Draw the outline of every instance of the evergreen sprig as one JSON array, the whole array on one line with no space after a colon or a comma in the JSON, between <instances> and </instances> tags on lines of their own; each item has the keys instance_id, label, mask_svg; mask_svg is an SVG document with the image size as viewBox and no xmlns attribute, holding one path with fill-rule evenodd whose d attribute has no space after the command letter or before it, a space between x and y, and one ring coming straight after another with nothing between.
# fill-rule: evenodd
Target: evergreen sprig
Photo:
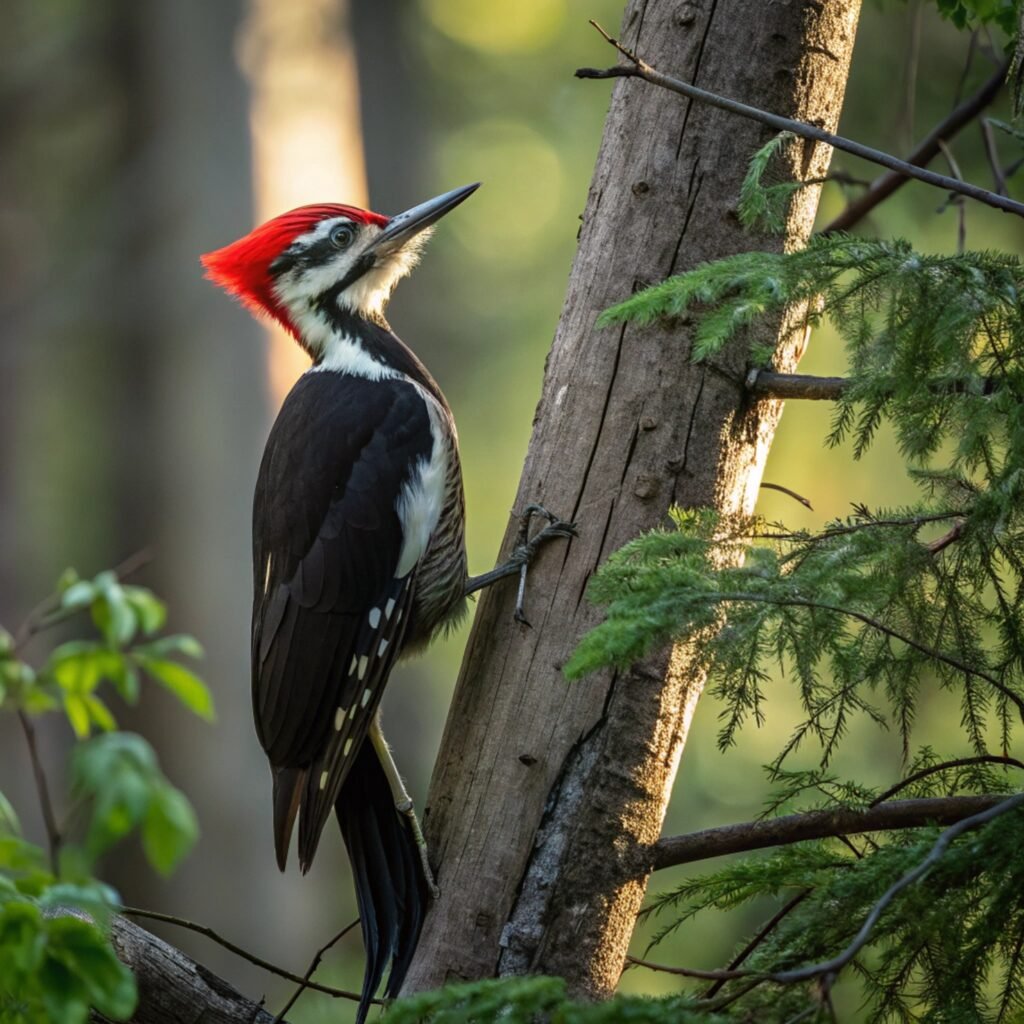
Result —
<instances>
[{"instance_id":1,"label":"evergreen sprig","mask_svg":"<svg viewBox=\"0 0 1024 1024\"><path fill-rule=\"evenodd\" d=\"M1019 529L1020 511L978 501L955 508L920 507L861 512L818 533L788 533L755 521L725 521L709 510L675 512L677 530L659 530L631 542L611 557L592 582L589 596L608 607L606 621L585 637L565 669L571 679L606 665L625 665L667 640L694 642L696 665L709 673L714 690L724 704L721 746L730 746L746 720L764 721L764 691L774 664L795 684L805 716L777 758L777 766L807 738L817 739L827 765L855 713L897 729L908 751L921 688L934 684L960 693L964 734L979 754L987 751L994 736L1006 748L1014 725L1024 716L1024 626L1020 611L1024 583L1015 558L1004 558L1005 532ZM949 524L959 532L954 548L935 551L922 532Z\"/></svg>"}]
</instances>

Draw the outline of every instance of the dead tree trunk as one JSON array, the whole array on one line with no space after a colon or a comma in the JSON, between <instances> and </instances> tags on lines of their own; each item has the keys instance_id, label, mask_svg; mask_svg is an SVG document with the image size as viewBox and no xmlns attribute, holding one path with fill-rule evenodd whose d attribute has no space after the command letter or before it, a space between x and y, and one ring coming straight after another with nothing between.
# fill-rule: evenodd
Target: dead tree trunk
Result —
<instances>
[{"instance_id":1,"label":"dead tree trunk","mask_svg":"<svg viewBox=\"0 0 1024 1024\"><path fill-rule=\"evenodd\" d=\"M423 990L455 980L537 972L563 976L578 997L607 997L617 983L645 887L650 844L657 840L688 725L703 684L683 648L664 649L623 673L608 672L569 686L559 670L582 635L600 616L584 597L589 577L608 555L637 534L661 523L672 504L751 512L782 403L749 400L744 392L745 349L737 345L707 366L689 362L691 333L686 323L596 330L595 315L634 290L710 259L753 248L774 249L802 245L811 229L818 196L816 187L797 194L784 238L753 237L739 226L733 210L748 160L771 131L637 81L615 86L563 310L548 364L516 507L537 501L580 523L580 539L545 552L532 572L527 608L532 630L512 621L513 586L488 593L480 603L430 789L426 830L440 869L441 898L429 915L406 990ZM666 72L753 105L834 129L841 108L860 0L630 0L621 37L647 61ZM822 176L832 153L827 146L794 146L790 172L803 180ZM782 342L775 369L792 371L803 343L778 322L767 330ZM513 520L504 540L508 550L517 525Z\"/></svg>"}]
</instances>

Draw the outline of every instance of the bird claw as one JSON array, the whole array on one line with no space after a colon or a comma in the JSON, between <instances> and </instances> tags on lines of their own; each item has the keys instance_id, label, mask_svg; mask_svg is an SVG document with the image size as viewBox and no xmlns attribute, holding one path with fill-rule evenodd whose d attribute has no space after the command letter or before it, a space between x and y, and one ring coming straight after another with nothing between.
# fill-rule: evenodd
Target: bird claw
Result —
<instances>
[{"instance_id":1,"label":"bird claw","mask_svg":"<svg viewBox=\"0 0 1024 1024\"><path fill-rule=\"evenodd\" d=\"M520 564L520 577L514 614L514 620L521 625L533 628L526 617L524 608L526 581L529 563L542 545L548 541L557 538L568 538L578 536L575 523L562 520L539 504L530 504L522 513L517 545L511 557ZM531 520L537 516L547 519L547 524L532 538L528 537Z\"/></svg>"}]
</instances>

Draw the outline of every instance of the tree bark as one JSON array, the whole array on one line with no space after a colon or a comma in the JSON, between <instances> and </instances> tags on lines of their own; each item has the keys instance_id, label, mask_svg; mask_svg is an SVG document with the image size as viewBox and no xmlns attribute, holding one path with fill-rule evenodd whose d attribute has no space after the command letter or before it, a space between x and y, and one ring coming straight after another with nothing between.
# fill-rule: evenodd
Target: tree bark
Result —
<instances>
[{"instance_id":1,"label":"tree bark","mask_svg":"<svg viewBox=\"0 0 1024 1024\"><path fill-rule=\"evenodd\" d=\"M819 190L804 188L793 201L786 232L781 238L751 237L738 223L733 210L749 158L772 134L761 126L691 102L638 81L620 81L615 87L587 203L566 300L549 359L516 508L538 501L580 523L580 537L567 547L550 546L531 570L527 610L533 629L513 622L514 588L498 588L481 599L431 785L426 822L443 894L429 914L405 990L429 989L456 980L537 972L563 976L575 996L603 998L615 989L646 885L650 846L657 840L687 730L703 684L684 647L659 651L624 672L605 672L569 686L560 667L601 614L584 599L588 578L609 554L643 531L663 523L671 505L709 505L726 512L751 512L782 403L745 397L746 347L737 344L707 365L689 362L692 331L681 323L594 329L596 314L637 289L707 260L746 250L791 248L803 244L812 226ZM839 118L860 1L630 0L622 31L623 40L657 68L736 99L833 129ZM793 372L804 344L797 310L784 322L765 325L765 338L780 341L774 370ZM823 145L795 143L788 152L788 172L802 180L824 176L832 151ZM508 551L518 525L513 519L504 539Z\"/></svg>"},{"instance_id":2,"label":"tree bark","mask_svg":"<svg viewBox=\"0 0 1024 1024\"><path fill-rule=\"evenodd\" d=\"M114 917L112 924L112 941L120 959L131 967L138 985L139 1003L132 1020L133 1024L179 1024L200 1020L205 1024L273 1024L275 1017L257 1003L239 993L234 987L180 951L123 917ZM93 1024L112 1024L107 1017L93 1010L90 1018Z\"/></svg>"}]
</instances>

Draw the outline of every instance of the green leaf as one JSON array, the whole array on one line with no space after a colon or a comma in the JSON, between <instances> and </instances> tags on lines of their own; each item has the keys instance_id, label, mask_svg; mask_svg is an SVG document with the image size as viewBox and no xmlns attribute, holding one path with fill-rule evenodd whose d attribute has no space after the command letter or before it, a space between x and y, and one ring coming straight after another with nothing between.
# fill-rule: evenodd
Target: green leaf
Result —
<instances>
[{"instance_id":1,"label":"green leaf","mask_svg":"<svg viewBox=\"0 0 1024 1024\"><path fill-rule=\"evenodd\" d=\"M143 847L149 861L160 873L169 875L193 846L198 836L198 825L194 810L184 794L171 785L167 784L156 789L153 793L148 812L142 828Z\"/></svg>"},{"instance_id":2,"label":"green leaf","mask_svg":"<svg viewBox=\"0 0 1024 1024\"><path fill-rule=\"evenodd\" d=\"M0 658L5 658L10 655L14 648L14 636L7 630L0 625Z\"/></svg>"},{"instance_id":3,"label":"green leaf","mask_svg":"<svg viewBox=\"0 0 1024 1024\"><path fill-rule=\"evenodd\" d=\"M27 976L36 970L42 961L44 941L43 934L42 915L34 903L24 898L14 898L0 902L0 981Z\"/></svg>"},{"instance_id":4,"label":"green leaf","mask_svg":"<svg viewBox=\"0 0 1024 1024\"><path fill-rule=\"evenodd\" d=\"M178 663L168 660L141 655L136 652L134 656L145 671L169 690L191 711L208 721L214 721L215 715L212 697L207 687L197 675Z\"/></svg>"},{"instance_id":5,"label":"green leaf","mask_svg":"<svg viewBox=\"0 0 1024 1024\"><path fill-rule=\"evenodd\" d=\"M91 734L89 709L85 699L78 693L68 693L63 697L64 709L68 719L77 738L81 740L87 739Z\"/></svg>"},{"instance_id":6,"label":"green leaf","mask_svg":"<svg viewBox=\"0 0 1024 1024\"><path fill-rule=\"evenodd\" d=\"M82 698L85 704L90 720L102 730L106 732L114 731L117 727L116 721L107 706L97 697L92 693Z\"/></svg>"},{"instance_id":7,"label":"green leaf","mask_svg":"<svg viewBox=\"0 0 1024 1024\"><path fill-rule=\"evenodd\" d=\"M135 586L123 586L123 592L125 598L134 611L145 635L151 635L162 629L166 621L166 605L156 597L151 591L146 588Z\"/></svg>"},{"instance_id":8,"label":"green leaf","mask_svg":"<svg viewBox=\"0 0 1024 1024\"><path fill-rule=\"evenodd\" d=\"M70 611L80 610L90 606L96 597L97 591L93 582L83 580L79 580L66 588L61 595L61 608Z\"/></svg>"},{"instance_id":9,"label":"green leaf","mask_svg":"<svg viewBox=\"0 0 1024 1024\"><path fill-rule=\"evenodd\" d=\"M21 829L19 820L16 812L13 806L4 794L0 791L0 833L9 833L17 836L21 834Z\"/></svg>"},{"instance_id":10,"label":"green leaf","mask_svg":"<svg viewBox=\"0 0 1024 1024\"><path fill-rule=\"evenodd\" d=\"M72 756L72 776L74 789L78 795L92 798L92 813L86 839L86 848L90 856L95 858L143 822L148 812L154 786L161 780L154 753L147 742L135 734L114 732L100 735L77 747Z\"/></svg>"},{"instance_id":11,"label":"green leaf","mask_svg":"<svg viewBox=\"0 0 1024 1024\"><path fill-rule=\"evenodd\" d=\"M185 634L171 634L146 643L135 646L132 653L140 655L164 658L172 654L181 655L197 659L204 657L204 651L200 643L193 636Z\"/></svg>"},{"instance_id":12,"label":"green leaf","mask_svg":"<svg viewBox=\"0 0 1024 1024\"><path fill-rule=\"evenodd\" d=\"M104 934L92 923L70 915L46 919L48 965L56 964L64 968L73 981L67 988L73 993L72 998L77 1002L80 992L84 994L87 1006L91 1004L101 1013L115 1020L126 1020L133 1014L137 1001L137 993L133 975L118 959Z\"/></svg>"},{"instance_id":13,"label":"green leaf","mask_svg":"<svg viewBox=\"0 0 1024 1024\"><path fill-rule=\"evenodd\" d=\"M70 588L74 584L78 582L80 578L76 570L71 567L67 567L62 573L57 582L56 589L58 594L62 594Z\"/></svg>"},{"instance_id":14,"label":"green leaf","mask_svg":"<svg viewBox=\"0 0 1024 1024\"><path fill-rule=\"evenodd\" d=\"M134 608L127 598L124 588L115 582L104 587L98 600L93 603L92 608L93 620L111 646L120 647L129 643L134 636L139 624L139 618Z\"/></svg>"},{"instance_id":15,"label":"green leaf","mask_svg":"<svg viewBox=\"0 0 1024 1024\"><path fill-rule=\"evenodd\" d=\"M83 911L93 921L105 930L108 926L111 916L121 908L121 902L116 890L104 883L92 880L76 883L62 882L48 886L37 902L42 911L53 913L73 908Z\"/></svg>"}]
</instances>

